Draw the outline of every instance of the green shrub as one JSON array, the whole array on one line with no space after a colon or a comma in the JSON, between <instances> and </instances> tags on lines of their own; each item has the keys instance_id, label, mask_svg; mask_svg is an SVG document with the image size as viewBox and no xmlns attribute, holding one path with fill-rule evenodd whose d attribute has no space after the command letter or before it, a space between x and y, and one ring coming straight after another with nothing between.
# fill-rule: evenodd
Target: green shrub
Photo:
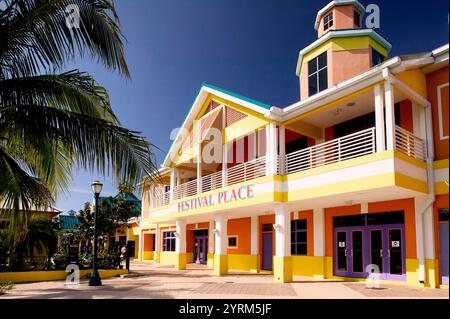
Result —
<instances>
[{"instance_id":1,"label":"green shrub","mask_svg":"<svg viewBox=\"0 0 450 319\"><path fill-rule=\"evenodd\" d=\"M0 294L3 294L10 290L12 290L14 286L14 283L12 282L4 282L0 281Z\"/></svg>"}]
</instances>

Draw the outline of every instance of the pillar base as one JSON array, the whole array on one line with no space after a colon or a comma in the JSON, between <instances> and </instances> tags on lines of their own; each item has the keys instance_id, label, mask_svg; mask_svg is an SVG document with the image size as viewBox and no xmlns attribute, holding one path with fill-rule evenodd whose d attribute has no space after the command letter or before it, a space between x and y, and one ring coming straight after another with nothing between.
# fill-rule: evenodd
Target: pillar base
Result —
<instances>
[{"instance_id":1,"label":"pillar base","mask_svg":"<svg viewBox=\"0 0 450 319\"><path fill-rule=\"evenodd\" d=\"M273 257L274 265L274 281L278 283L287 283L292 281L293 277L292 264L292 260L291 256L275 256Z\"/></svg>"},{"instance_id":2,"label":"pillar base","mask_svg":"<svg viewBox=\"0 0 450 319\"><path fill-rule=\"evenodd\" d=\"M223 276L228 274L228 255L219 255L215 254L214 257L214 264L213 271L215 276Z\"/></svg>"},{"instance_id":3,"label":"pillar base","mask_svg":"<svg viewBox=\"0 0 450 319\"><path fill-rule=\"evenodd\" d=\"M178 270L186 270L187 258L187 254L185 253L180 253L176 255L175 268Z\"/></svg>"}]
</instances>

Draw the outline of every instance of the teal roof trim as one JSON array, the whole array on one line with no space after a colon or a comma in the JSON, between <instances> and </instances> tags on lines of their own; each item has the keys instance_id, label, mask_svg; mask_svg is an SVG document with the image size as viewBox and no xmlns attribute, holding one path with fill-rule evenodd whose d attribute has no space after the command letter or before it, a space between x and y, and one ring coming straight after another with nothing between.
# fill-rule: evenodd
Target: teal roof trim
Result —
<instances>
[{"instance_id":1,"label":"teal roof trim","mask_svg":"<svg viewBox=\"0 0 450 319\"><path fill-rule=\"evenodd\" d=\"M234 97L245 101L256 105L264 108L268 110L270 110L271 106L267 104L257 101L252 99L233 92L228 91L213 85L207 83L203 83L203 86L206 87L219 91L223 93Z\"/></svg>"}]
</instances>

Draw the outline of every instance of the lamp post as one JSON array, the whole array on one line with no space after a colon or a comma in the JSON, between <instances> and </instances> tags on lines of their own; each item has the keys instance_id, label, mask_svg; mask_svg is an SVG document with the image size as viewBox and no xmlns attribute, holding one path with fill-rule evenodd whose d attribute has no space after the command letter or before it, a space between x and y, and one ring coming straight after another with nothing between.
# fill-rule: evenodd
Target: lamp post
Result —
<instances>
[{"instance_id":1,"label":"lamp post","mask_svg":"<svg viewBox=\"0 0 450 319\"><path fill-rule=\"evenodd\" d=\"M97 245L98 247L97 240L97 220L99 200L99 196L102 190L103 184L99 181L94 181L91 186L95 196L94 222L94 231L93 235L94 239L94 247L93 262L93 266L91 274L89 280L89 286L101 286L102 284L100 276L97 269Z\"/></svg>"}]
</instances>

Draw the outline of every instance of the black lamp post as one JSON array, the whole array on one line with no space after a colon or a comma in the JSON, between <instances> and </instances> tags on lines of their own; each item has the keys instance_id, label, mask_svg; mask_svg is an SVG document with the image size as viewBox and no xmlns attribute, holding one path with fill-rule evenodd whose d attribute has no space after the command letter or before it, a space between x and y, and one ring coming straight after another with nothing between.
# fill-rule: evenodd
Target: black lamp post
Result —
<instances>
[{"instance_id":1,"label":"black lamp post","mask_svg":"<svg viewBox=\"0 0 450 319\"><path fill-rule=\"evenodd\" d=\"M91 186L95 196L94 222L94 231L93 235L94 239L94 247L93 262L93 266L89 281L89 286L101 286L102 284L100 276L97 269L97 245L98 247L97 240L97 220L99 200L99 196L102 190L103 184L99 181L94 181Z\"/></svg>"}]
</instances>

